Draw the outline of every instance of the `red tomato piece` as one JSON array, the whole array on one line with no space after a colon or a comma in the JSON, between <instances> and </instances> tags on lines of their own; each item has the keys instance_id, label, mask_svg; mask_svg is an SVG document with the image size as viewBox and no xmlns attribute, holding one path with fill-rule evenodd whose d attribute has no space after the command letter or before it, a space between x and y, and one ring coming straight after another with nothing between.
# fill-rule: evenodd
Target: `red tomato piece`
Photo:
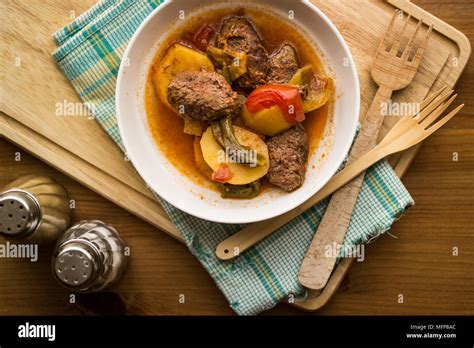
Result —
<instances>
[{"instance_id":1,"label":"red tomato piece","mask_svg":"<svg viewBox=\"0 0 474 348\"><path fill-rule=\"evenodd\" d=\"M212 180L217 181L215 182L225 183L229 181L233 176L233 174L230 169L228 165L224 164L220 165L217 171L212 173L212 177L211 175Z\"/></svg>"},{"instance_id":2,"label":"red tomato piece","mask_svg":"<svg viewBox=\"0 0 474 348\"><path fill-rule=\"evenodd\" d=\"M266 85L257 88L251 93L247 99L246 104L247 109L252 113L256 113L264 109L277 105L280 109L285 117L286 121L290 123L298 123L304 121L305 117L301 97L297 88L283 85Z\"/></svg>"}]
</instances>

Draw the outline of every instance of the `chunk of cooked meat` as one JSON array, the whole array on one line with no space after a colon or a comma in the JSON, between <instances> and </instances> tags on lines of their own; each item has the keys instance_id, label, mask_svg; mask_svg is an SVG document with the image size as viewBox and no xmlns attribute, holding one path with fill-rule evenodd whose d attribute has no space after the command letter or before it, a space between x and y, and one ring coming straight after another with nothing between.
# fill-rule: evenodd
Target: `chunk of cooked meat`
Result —
<instances>
[{"instance_id":1,"label":"chunk of cooked meat","mask_svg":"<svg viewBox=\"0 0 474 348\"><path fill-rule=\"evenodd\" d=\"M295 50L292 46L288 44L284 44L280 49L271 55L269 59L269 71L267 79L267 84L285 84L289 82L292 78L299 68L298 58Z\"/></svg>"},{"instance_id":2,"label":"chunk of cooked meat","mask_svg":"<svg viewBox=\"0 0 474 348\"><path fill-rule=\"evenodd\" d=\"M174 78L169 85L167 93L169 103L177 110L179 114L188 116L194 119L205 121L212 121L229 115L232 116L239 114L241 107L241 103L238 98L238 94L234 92L223 76L214 72L198 71L185 71Z\"/></svg>"},{"instance_id":3,"label":"chunk of cooked meat","mask_svg":"<svg viewBox=\"0 0 474 348\"><path fill-rule=\"evenodd\" d=\"M216 39L216 43L217 47L228 52L242 52L247 54L247 73L242 76L235 81L237 86L245 90L254 90L257 86L265 84L268 70L268 55L257 32L251 22L245 16L237 15L224 20L222 27Z\"/></svg>"},{"instance_id":4,"label":"chunk of cooked meat","mask_svg":"<svg viewBox=\"0 0 474 348\"><path fill-rule=\"evenodd\" d=\"M305 180L306 166L309 150L308 139L304 127L300 124L298 124L288 130L278 135L267 140L270 162L270 168L267 177L270 183L288 192L292 192L301 186Z\"/></svg>"}]
</instances>

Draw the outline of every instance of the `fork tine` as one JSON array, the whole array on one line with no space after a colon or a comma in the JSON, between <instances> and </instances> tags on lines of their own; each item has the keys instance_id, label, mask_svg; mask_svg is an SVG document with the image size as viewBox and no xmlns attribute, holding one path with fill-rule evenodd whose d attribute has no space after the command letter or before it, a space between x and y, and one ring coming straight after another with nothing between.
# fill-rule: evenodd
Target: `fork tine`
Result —
<instances>
[{"instance_id":1,"label":"fork tine","mask_svg":"<svg viewBox=\"0 0 474 348\"><path fill-rule=\"evenodd\" d=\"M419 124L425 129L438 119L438 118L452 103L456 98L458 94L454 94L448 101L441 105L436 109L427 117L422 121Z\"/></svg>"},{"instance_id":2,"label":"fork tine","mask_svg":"<svg viewBox=\"0 0 474 348\"><path fill-rule=\"evenodd\" d=\"M423 23L423 19L420 19L417 25L415 30L403 52L402 57L401 55L402 60L407 60L409 57L413 47L414 43L414 41Z\"/></svg>"},{"instance_id":3,"label":"fork tine","mask_svg":"<svg viewBox=\"0 0 474 348\"><path fill-rule=\"evenodd\" d=\"M435 92L422 102L420 106L421 106L420 111L424 109L435 99L447 88L447 85L444 86L444 87L439 90Z\"/></svg>"},{"instance_id":4,"label":"fork tine","mask_svg":"<svg viewBox=\"0 0 474 348\"><path fill-rule=\"evenodd\" d=\"M395 20L397 16L397 12L395 11L390 21L389 25L386 30L379 46L379 49L387 49L389 46L389 37L393 29Z\"/></svg>"},{"instance_id":5,"label":"fork tine","mask_svg":"<svg viewBox=\"0 0 474 348\"><path fill-rule=\"evenodd\" d=\"M413 59L414 64L418 64L422 57L424 53L426 47L431 35L433 28L433 24L431 24L428 30L422 43L418 49L417 50L415 55Z\"/></svg>"},{"instance_id":6,"label":"fork tine","mask_svg":"<svg viewBox=\"0 0 474 348\"><path fill-rule=\"evenodd\" d=\"M401 38L402 38L409 23L411 18L411 14L409 14L406 20L400 33L395 40L393 45L391 49L396 56L397 54L401 44Z\"/></svg>"},{"instance_id":7,"label":"fork tine","mask_svg":"<svg viewBox=\"0 0 474 348\"><path fill-rule=\"evenodd\" d=\"M454 90L450 90L445 92L438 97L433 100L428 106L415 117L413 118L421 122L421 121L431 114L431 112L444 102L450 97Z\"/></svg>"},{"instance_id":8,"label":"fork tine","mask_svg":"<svg viewBox=\"0 0 474 348\"><path fill-rule=\"evenodd\" d=\"M435 132L450 120L464 107L464 104L462 104L460 105L450 113L437 122L437 123L425 130L427 133L426 137L430 135Z\"/></svg>"},{"instance_id":9,"label":"fork tine","mask_svg":"<svg viewBox=\"0 0 474 348\"><path fill-rule=\"evenodd\" d=\"M423 119L419 120L421 114L424 118L430 114L438 105L448 97L450 93L445 95L440 96L440 94L448 87L446 86L434 93L428 98L421 102L421 108L422 112L418 113L418 116L414 117L410 116L405 116L400 119L392 129L388 132L379 145L387 144L397 137L409 130L413 125L413 120L418 121L417 124L421 122ZM439 97L439 100L436 99Z\"/></svg>"}]
</instances>

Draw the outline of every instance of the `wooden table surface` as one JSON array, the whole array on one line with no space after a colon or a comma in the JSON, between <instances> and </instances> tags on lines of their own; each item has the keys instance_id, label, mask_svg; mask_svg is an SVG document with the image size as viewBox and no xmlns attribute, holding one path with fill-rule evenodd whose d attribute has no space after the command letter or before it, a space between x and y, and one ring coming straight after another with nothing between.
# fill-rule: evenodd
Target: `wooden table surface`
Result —
<instances>
[{"instance_id":1,"label":"wooden table surface","mask_svg":"<svg viewBox=\"0 0 474 348\"><path fill-rule=\"evenodd\" d=\"M474 65L470 63L460 80L457 89L459 101L467 104L463 112L426 142L403 180L416 203L387 235L365 248L365 261L354 263L338 292L328 305L315 314L334 315L381 314L390 315L416 314L421 315L474 314ZM4 140L0 138L0 187L19 176L27 174L49 175L64 185L77 204L72 214L74 223L83 219L100 219L116 226L130 243L132 254L133 272L128 272L121 283L109 293L77 298L76 305L69 302L69 292L61 288L54 280L50 272L50 257L52 248L40 248L40 257L37 263L15 259L0 259L0 315L44 315L92 313L116 313L166 315L217 315L233 313L224 297L198 262L181 244ZM440 0L415 0L414 2L465 33L472 43L474 38L472 15L474 11L474 0L455 0L448 2ZM303 314L299 309L282 304L264 314ZM141 279L140 286L134 284L137 278ZM181 294L185 296L184 304L180 302ZM398 302L402 294L404 303Z\"/></svg>"}]
</instances>

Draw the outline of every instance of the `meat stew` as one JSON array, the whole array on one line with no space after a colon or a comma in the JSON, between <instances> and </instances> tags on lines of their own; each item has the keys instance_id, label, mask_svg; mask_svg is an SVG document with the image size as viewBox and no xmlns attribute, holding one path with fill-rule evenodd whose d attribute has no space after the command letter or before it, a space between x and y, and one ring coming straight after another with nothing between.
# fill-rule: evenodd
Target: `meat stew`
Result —
<instances>
[{"instance_id":1,"label":"meat stew","mask_svg":"<svg viewBox=\"0 0 474 348\"><path fill-rule=\"evenodd\" d=\"M217 11L201 16L171 36L160 48L150 69L146 89L147 118L155 141L160 149L175 167L200 185L220 191L223 198L254 198L269 187L277 187L290 193L303 185L308 158L318 146L331 110L330 105L335 94L333 81L326 74L315 51L307 40L291 25L270 15L241 10L233 13ZM276 39L271 32L276 30L282 34Z\"/></svg>"}]
</instances>

